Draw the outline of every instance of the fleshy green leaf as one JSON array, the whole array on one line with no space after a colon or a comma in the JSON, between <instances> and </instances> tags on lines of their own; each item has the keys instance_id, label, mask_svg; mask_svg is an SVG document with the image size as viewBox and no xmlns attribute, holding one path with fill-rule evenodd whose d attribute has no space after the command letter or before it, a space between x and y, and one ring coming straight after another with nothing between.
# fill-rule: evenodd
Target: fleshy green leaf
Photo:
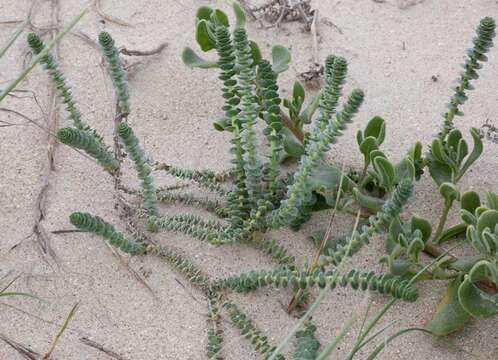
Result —
<instances>
[{"instance_id":1,"label":"fleshy green leaf","mask_svg":"<svg viewBox=\"0 0 498 360\"><path fill-rule=\"evenodd\" d=\"M236 18L236 28L241 28L245 27L246 19L245 13L242 7L235 1L233 3L233 8Z\"/></svg>"},{"instance_id":2,"label":"fleshy green leaf","mask_svg":"<svg viewBox=\"0 0 498 360\"><path fill-rule=\"evenodd\" d=\"M301 106L305 99L305 90L303 86L299 81L295 81L293 87L293 99L299 107Z\"/></svg>"},{"instance_id":3,"label":"fleshy green leaf","mask_svg":"<svg viewBox=\"0 0 498 360\"><path fill-rule=\"evenodd\" d=\"M253 60L252 65L253 66L254 66L258 65L262 58L261 52L256 42L252 41L250 41L250 46Z\"/></svg>"},{"instance_id":4,"label":"fleshy green leaf","mask_svg":"<svg viewBox=\"0 0 498 360\"><path fill-rule=\"evenodd\" d=\"M422 234L422 239L425 243L430 237L432 232L432 228L431 223L427 220L423 218L420 218L416 216L413 216L411 220L411 231L420 230Z\"/></svg>"},{"instance_id":5,"label":"fleshy green leaf","mask_svg":"<svg viewBox=\"0 0 498 360\"><path fill-rule=\"evenodd\" d=\"M414 180L415 178L415 168L412 162L409 158L406 158L396 165L395 170L396 175L395 178L395 182L398 182L405 178L408 178Z\"/></svg>"},{"instance_id":6,"label":"fleshy green leaf","mask_svg":"<svg viewBox=\"0 0 498 360\"><path fill-rule=\"evenodd\" d=\"M353 196L356 201L363 207L364 207L373 211L379 211L384 203L384 200L361 193L357 188L353 188Z\"/></svg>"},{"instance_id":7,"label":"fleshy green leaf","mask_svg":"<svg viewBox=\"0 0 498 360\"><path fill-rule=\"evenodd\" d=\"M481 205L479 194L473 191L469 191L462 194L460 202L461 202L461 208L466 210L472 214L474 214L476 209Z\"/></svg>"},{"instance_id":8,"label":"fleshy green leaf","mask_svg":"<svg viewBox=\"0 0 498 360\"><path fill-rule=\"evenodd\" d=\"M485 228L489 228L493 231L498 223L498 211L494 210L488 210L484 212L479 216L476 228L479 234L481 234Z\"/></svg>"},{"instance_id":9,"label":"fleshy green leaf","mask_svg":"<svg viewBox=\"0 0 498 360\"><path fill-rule=\"evenodd\" d=\"M485 279L493 281L498 286L498 271L494 265L484 260L475 264L469 274L465 276L465 278L458 290L458 297L461 305L471 315L478 317L486 318L494 316L498 314L498 294L492 294L484 291L475 285L477 281Z\"/></svg>"},{"instance_id":10,"label":"fleshy green leaf","mask_svg":"<svg viewBox=\"0 0 498 360\"><path fill-rule=\"evenodd\" d=\"M378 116L376 116L370 120L367 125L363 133L364 137L372 136L373 137L377 140L377 145L379 146L384 142L385 136L385 123L384 119Z\"/></svg>"},{"instance_id":11,"label":"fleshy green leaf","mask_svg":"<svg viewBox=\"0 0 498 360\"><path fill-rule=\"evenodd\" d=\"M498 196L497 194L492 192L489 192L486 194L488 207L491 209L498 210Z\"/></svg>"},{"instance_id":12,"label":"fleshy green leaf","mask_svg":"<svg viewBox=\"0 0 498 360\"><path fill-rule=\"evenodd\" d=\"M219 65L215 62L209 61L202 58L198 56L195 52L195 51L188 47L187 47L183 50L182 55L182 59L184 63L188 66L192 68L201 68L205 69L210 68L215 68Z\"/></svg>"},{"instance_id":13,"label":"fleshy green leaf","mask_svg":"<svg viewBox=\"0 0 498 360\"><path fill-rule=\"evenodd\" d=\"M460 235L465 233L467 227L467 223L461 223L444 230L443 232L437 240L438 245L439 244L443 243Z\"/></svg>"},{"instance_id":14,"label":"fleshy green leaf","mask_svg":"<svg viewBox=\"0 0 498 360\"><path fill-rule=\"evenodd\" d=\"M281 131L283 136L284 136L284 148L285 152L288 156L287 156L282 160L284 160L289 156L293 158L295 158L299 159L304 153L304 148L302 144L294 135L289 129L285 128L284 127Z\"/></svg>"},{"instance_id":15,"label":"fleshy green leaf","mask_svg":"<svg viewBox=\"0 0 498 360\"><path fill-rule=\"evenodd\" d=\"M198 21L196 28L196 39L201 49L205 52L215 48L216 44L214 39L213 38L210 34L209 27L209 23L207 20L201 19L203 20Z\"/></svg>"},{"instance_id":16,"label":"fleshy green leaf","mask_svg":"<svg viewBox=\"0 0 498 360\"><path fill-rule=\"evenodd\" d=\"M342 191L348 191L352 186L352 182L346 175L345 177L340 168L330 165L325 164L321 166L316 168L315 168L309 178L310 188L318 192L327 198L327 195L332 194L334 195L331 204L328 200L329 205L334 205L335 201L335 195L337 191L342 178Z\"/></svg>"},{"instance_id":17,"label":"fleshy green leaf","mask_svg":"<svg viewBox=\"0 0 498 360\"><path fill-rule=\"evenodd\" d=\"M458 289L462 281L459 277L451 281L448 286L446 293L440 302L432 319L426 326L427 329L437 336L445 336L453 332L460 330L464 325L466 321L470 318L470 314L461 306L458 297Z\"/></svg>"},{"instance_id":18,"label":"fleshy green leaf","mask_svg":"<svg viewBox=\"0 0 498 360\"><path fill-rule=\"evenodd\" d=\"M360 151L365 157L365 161L368 165L371 161L370 153L374 150L378 149L378 146L377 141L374 136L370 136L363 139L360 145ZM357 135L358 139L359 135Z\"/></svg>"},{"instance_id":19,"label":"fleshy green leaf","mask_svg":"<svg viewBox=\"0 0 498 360\"><path fill-rule=\"evenodd\" d=\"M440 185L445 182L451 182L452 178L452 171L450 166L442 162L435 160L434 160L430 162L429 167L429 171L431 176L435 181L438 185Z\"/></svg>"},{"instance_id":20,"label":"fleshy green leaf","mask_svg":"<svg viewBox=\"0 0 498 360\"><path fill-rule=\"evenodd\" d=\"M212 15L218 24L222 25L226 27L229 27L229 20L227 14L222 11L218 9L216 9L214 13Z\"/></svg>"},{"instance_id":21,"label":"fleshy green leaf","mask_svg":"<svg viewBox=\"0 0 498 360\"><path fill-rule=\"evenodd\" d=\"M451 203L459 198L459 194L458 190L455 186L455 185L449 182L444 182L446 183L441 184L439 188L440 193L444 199L446 204L451 204Z\"/></svg>"},{"instance_id":22,"label":"fleshy green leaf","mask_svg":"<svg viewBox=\"0 0 498 360\"><path fill-rule=\"evenodd\" d=\"M468 157L461 169L458 178L460 178L480 156L482 154L483 150L483 144L478 132L477 129L473 128L470 131L471 134L474 142L473 149L471 153Z\"/></svg>"},{"instance_id":23,"label":"fleshy green leaf","mask_svg":"<svg viewBox=\"0 0 498 360\"><path fill-rule=\"evenodd\" d=\"M272 49L272 69L275 73L279 73L283 72L287 70L291 59L291 55L289 51L286 47L279 45L275 45Z\"/></svg>"},{"instance_id":24,"label":"fleshy green leaf","mask_svg":"<svg viewBox=\"0 0 498 360\"><path fill-rule=\"evenodd\" d=\"M196 21L205 20L209 21L211 18L211 14L213 13L213 9L210 7L206 6L202 6L198 8L196 15Z\"/></svg>"},{"instance_id":25,"label":"fleshy green leaf","mask_svg":"<svg viewBox=\"0 0 498 360\"><path fill-rule=\"evenodd\" d=\"M379 176L381 180L381 185L389 191L392 189L395 178L395 171L393 165L387 159L380 157L376 157L373 161L374 168L376 172Z\"/></svg>"}]
</instances>

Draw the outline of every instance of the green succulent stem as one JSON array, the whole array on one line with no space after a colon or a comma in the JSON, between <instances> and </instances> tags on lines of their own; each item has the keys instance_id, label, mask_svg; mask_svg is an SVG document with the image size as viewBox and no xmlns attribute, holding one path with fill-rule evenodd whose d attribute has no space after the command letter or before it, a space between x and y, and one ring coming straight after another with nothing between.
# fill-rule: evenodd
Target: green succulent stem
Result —
<instances>
[{"instance_id":1,"label":"green succulent stem","mask_svg":"<svg viewBox=\"0 0 498 360\"><path fill-rule=\"evenodd\" d=\"M109 66L109 74L112 80L118 100L118 105L121 111L121 115L125 116L130 113L130 98L127 80L127 75L124 69L120 58L118 49L115 46L115 42L109 33L105 32L101 32L99 35L99 43L103 51L104 56Z\"/></svg>"},{"instance_id":2,"label":"green succulent stem","mask_svg":"<svg viewBox=\"0 0 498 360\"><path fill-rule=\"evenodd\" d=\"M163 170L169 174L180 179L189 180L193 181L200 186L217 193L220 195L226 195L226 190L221 186L220 182L224 179L223 175L219 175L210 170L194 170L185 168L181 168L176 166L170 165L163 163L156 163L154 167L157 170Z\"/></svg>"},{"instance_id":3,"label":"green succulent stem","mask_svg":"<svg viewBox=\"0 0 498 360\"><path fill-rule=\"evenodd\" d=\"M157 215L156 201L157 202L156 192L153 179L151 175L151 168L147 159L144 151L140 145L139 142L132 129L128 124L123 122L118 125L118 135L122 140L131 159L134 163L137 175L141 182L141 187L144 199L143 207L149 211L151 215Z\"/></svg>"},{"instance_id":4,"label":"green succulent stem","mask_svg":"<svg viewBox=\"0 0 498 360\"><path fill-rule=\"evenodd\" d=\"M104 146L102 142L91 133L86 131L73 128L62 128L57 133L57 139L63 143L70 146L84 151L93 158L106 170L110 172L116 171L119 167L119 163L115 158L108 148Z\"/></svg>"},{"instance_id":5,"label":"green succulent stem","mask_svg":"<svg viewBox=\"0 0 498 360\"><path fill-rule=\"evenodd\" d=\"M331 121L331 117L335 110L347 69L346 59L332 56L327 59L328 69L326 73L326 87L320 101L320 115L305 148L305 153L300 160L299 166L293 177L293 182L288 186L286 199L281 202L280 208L272 212L269 217L268 222L275 228L290 224L298 219L302 210L308 205L311 195L311 191L308 180L312 172L320 163L329 149L331 143L335 142L337 137L341 135L347 124L352 121L352 117L359 109L363 101L364 93L358 89L354 90L348 100L347 109L344 114Z\"/></svg>"},{"instance_id":6,"label":"green succulent stem","mask_svg":"<svg viewBox=\"0 0 498 360\"><path fill-rule=\"evenodd\" d=\"M91 130L87 123L83 119L83 117L77 106L77 104L73 97L72 90L60 68L60 66L55 58L52 54L48 53L42 57L41 62L51 77L58 90L60 95L62 98L70 117L74 124L74 126L80 130ZM33 32L28 35L28 44L36 55L40 54L44 50L45 45L39 36Z\"/></svg>"},{"instance_id":7,"label":"green succulent stem","mask_svg":"<svg viewBox=\"0 0 498 360\"><path fill-rule=\"evenodd\" d=\"M213 213L221 218L226 218L228 215L228 209L222 204L216 200L212 200L206 197L202 198L189 193L175 193L168 191L157 191L157 197L158 201L168 204L180 203L185 205L190 206L201 208Z\"/></svg>"},{"instance_id":8,"label":"green succulent stem","mask_svg":"<svg viewBox=\"0 0 498 360\"><path fill-rule=\"evenodd\" d=\"M154 230L160 229L170 231L180 232L203 241L208 241L214 244L222 244L236 242L235 234L232 232L230 227L213 220L204 220L200 217L192 214L178 214L168 217L164 217L150 216L148 220L149 229Z\"/></svg>"},{"instance_id":9,"label":"green succulent stem","mask_svg":"<svg viewBox=\"0 0 498 360\"><path fill-rule=\"evenodd\" d=\"M255 84L256 77L251 50L245 29L239 27L234 30L234 45L236 58L236 62L239 68L238 79L238 84L241 100L241 111L238 115L241 123L242 130L240 134L244 153L244 167L246 178L246 186L250 202L254 207L262 196L262 165L259 157L257 140L255 130L256 122L259 110L257 106L257 100L255 96Z\"/></svg>"},{"instance_id":10,"label":"green succulent stem","mask_svg":"<svg viewBox=\"0 0 498 360\"><path fill-rule=\"evenodd\" d=\"M88 213L76 212L70 215L70 222L76 227L81 230L97 234L108 240L110 244L131 255L144 255L146 252L146 247L144 243L140 243L133 240L129 239L119 232L111 225L98 216L94 216Z\"/></svg>"},{"instance_id":11,"label":"green succulent stem","mask_svg":"<svg viewBox=\"0 0 498 360\"><path fill-rule=\"evenodd\" d=\"M207 354L209 359L222 360L224 359L219 354L222 348L223 338L223 331L221 325L221 318L219 314L219 306L220 296L214 292L208 292L208 311L209 319L207 334L208 338L207 347Z\"/></svg>"},{"instance_id":12,"label":"green succulent stem","mask_svg":"<svg viewBox=\"0 0 498 360\"><path fill-rule=\"evenodd\" d=\"M192 285L200 289L202 292L207 294L210 288L210 280L208 275L203 272L200 268L185 256L179 252L163 245L150 245L147 250L148 254L157 256L167 261L172 267L185 276Z\"/></svg>"},{"instance_id":13,"label":"green succulent stem","mask_svg":"<svg viewBox=\"0 0 498 360\"><path fill-rule=\"evenodd\" d=\"M258 231L254 231L251 236L251 240L250 244L262 251L273 258L277 262L282 265L291 265L295 263L295 257L289 254L288 250L284 247L280 245L274 240L266 239L262 233Z\"/></svg>"},{"instance_id":14,"label":"green succulent stem","mask_svg":"<svg viewBox=\"0 0 498 360\"><path fill-rule=\"evenodd\" d=\"M376 233L381 233L401 212L411 196L413 192L413 182L409 179L402 179L391 195L391 196L384 204L381 209L376 214L369 217L366 225L362 226L360 232L354 231L349 241L342 243L338 243L334 249L329 249L328 254L321 257L320 264L322 268L331 264L338 265L345 256L351 256L360 250L364 245L369 243L372 236Z\"/></svg>"},{"instance_id":15,"label":"green succulent stem","mask_svg":"<svg viewBox=\"0 0 498 360\"><path fill-rule=\"evenodd\" d=\"M225 102L223 109L233 137L231 141L232 147L231 152L235 155L233 160L235 177L235 188L228 198L228 205L230 212L231 223L234 228L243 226L244 219L249 213L249 197L246 182L246 174L244 162L245 152L241 135L242 131L242 122L239 116L240 110L240 97L236 78L235 63L236 56L229 30L223 26L217 26L215 32L216 44L216 48L219 58L218 62L221 72L219 78L223 81L223 85L222 91Z\"/></svg>"},{"instance_id":16,"label":"green succulent stem","mask_svg":"<svg viewBox=\"0 0 498 360\"><path fill-rule=\"evenodd\" d=\"M223 307L227 312L234 325L240 330L242 335L250 341L254 345L255 349L267 358L275 351L276 347L270 344L267 337L259 330L255 326L248 316L232 302L228 301L223 303ZM285 360L283 355L279 354L274 359L281 360Z\"/></svg>"},{"instance_id":17,"label":"green succulent stem","mask_svg":"<svg viewBox=\"0 0 498 360\"><path fill-rule=\"evenodd\" d=\"M252 271L236 276L229 277L225 279L218 280L213 283L213 288L220 290L228 288L238 292L246 292L270 285L286 287L290 285L295 289L307 289L316 285L321 289L328 288L333 291L337 286L345 287L348 286L356 290L365 290L369 289L383 294L388 293L394 297L408 301L415 301L418 296L417 289L402 278L388 274L378 276L371 272L360 272L352 269L348 274L342 274L335 271L326 272L319 270L309 273L305 271L284 268L271 271Z\"/></svg>"},{"instance_id":18,"label":"green succulent stem","mask_svg":"<svg viewBox=\"0 0 498 360\"><path fill-rule=\"evenodd\" d=\"M453 120L456 115L462 115L459 106L464 104L467 99L466 91L474 89L470 83L473 80L478 78L477 70L482 68L482 62L487 61L486 54L493 45L493 38L495 35L495 29L496 25L494 19L489 17L484 17L476 30L477 35L473 40L473 47L467 51L467 57L465 62L462 66L464 70L458 80L458 85L454 88L455 91L448 105L448 112L444 114L444 125L440 137L443 139L453 127Z\"/></svg>"}]
</instances>

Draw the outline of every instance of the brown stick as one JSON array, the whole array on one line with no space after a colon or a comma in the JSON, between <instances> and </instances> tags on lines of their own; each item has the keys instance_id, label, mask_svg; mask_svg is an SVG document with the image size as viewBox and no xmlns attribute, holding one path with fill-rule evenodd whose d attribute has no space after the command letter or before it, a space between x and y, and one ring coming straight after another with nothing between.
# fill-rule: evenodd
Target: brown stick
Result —
<instances>
[{"instance_id":1,"label":"brown stick","mask_svg":"<svg viewBox=\"0 0 498 360\"><path fill-rule=\"evenodd\" d=\"M159 54L168 46L168 43L164 42L154 49L147 51L132 50L130 49L124 48L120 49L120 53L121 53L128 56L150 56L154 55Z\"/></svg>"},{"instance_id":2,"label":"brown stick","mask_svg":"<svg viewBox=\"0 0 498 360\"><path fill-rule=\"evenodd\" d=\"M300 142L303 143L304 139L304 135L302 131L294 126L289 118L286 114L281 111L280 115L285 127L287 127Z\"/></svg>"},{"instance_id":3,"label":"brown stick","mask_svg":"<svg viewBox=\"0 0 498 360\"><path fill-rule=\"evenodd\" d=\"M10 339L6 336L0 333L0 339L10 346L15 350L24 358L30 360L39 360L41 356L40 354L34 351L28 347L22 344Z\"/></svg>"},{"instance_id":4,"label":"brown stick","mask_svg":"<svg viewBox=\"0 0 498 360\"><path fill-rule=\"evenodd\" d=\"M124 357L110 349L107 348L103 345L96 342L86 337L81 337L79 340L84 344L88 346L96 349L104 353L108 356L114 359L121 360L126 360Z\"/></svg>"},{"instance_id":5,"label":"brown stick","mask_svg":"<svg viewBox=\"0 0 498 360\"><path fill-rule=\"evenodd\" d=\"M125 21L115 17L106 13L102 10L100 2L102 0L95 0L94 3L94 7L99 16L100 16L105 20L118 25L127 27L131 26L131 24Z\"/></svg>"},{"instance_id":6,"label":"brown stick","mask_svg":"<svg viewBox=\"0 0 498 360\"><path fill-rule=\"evenodd\" d=\"M45 164L41 190L39 192L35 206L35 220L33 230L43 255L49 255L53 260L57 262L55 251L51 248L48 235L43 226L42 223L46 216L46 198L50 185L51 177L52 173L55 169L54 163L55 151L57 143L56 139L53 135L56 131L58 127L59 118L57 102L57 88L53 83L50 87L50 108L47 121L47 160ZM52 24L58 27L60 22L59 13L59 0L52 0L51 4ZM57 45L54 50L53 55L56 59L59 57L59 48ZM57 30L53 30L51 35L54 39Z\"/></svg>"}]
</instances>

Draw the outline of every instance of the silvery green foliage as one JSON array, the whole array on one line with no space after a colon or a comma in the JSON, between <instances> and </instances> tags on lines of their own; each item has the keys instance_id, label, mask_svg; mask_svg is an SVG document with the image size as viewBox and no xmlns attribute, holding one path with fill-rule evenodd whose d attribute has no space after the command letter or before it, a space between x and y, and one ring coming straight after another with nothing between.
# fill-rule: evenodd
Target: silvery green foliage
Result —
<instances>
[{"instance_id":1,"label":"silvery green foliage","mask_svg":"<svg viewBox=\"0 0 498 360\"><path fill-rule=\"evenodd\" d=\"M101 166L108 171L112 172L117 170L119 168L119 164L113 155L106 146L101 143L93 134L86 131L75 128L62 128L57 133L57 139L65 144L84 151L89 155L98 161Z\"/></svg>"},{"instance_id":2,"label":"silvery green foliage","mask_svg":"<svg viewBox=\"0 0 498 360\"><path fill-rule=\"evenodd\" d=\"M376 233L380 233L400 214L408 200L411 196L413 191L413 182L409 179L404 179L397 187L390 198L384 203L381 209L376 214L369 217L367 224L363 226L359 232L355 231L351 236L350 240L346 242L337 245L335 251L321 257L320 263L322 267L326 266L330 264L338 265L345 256L351 256L361 249L361 247L369 243L371 237Z\"/></svg>"},{"instance_id":3,"label":"silvery green foliage","mask_svg":"<svg viewBox=\"0 0 498 360\"><path fill-rule=\"evenodd\" d=\"M141 186L144 199L144 208L149 211L151 215L157 215L156 201L157 202L156 192L153 179L151 175L152 170L145 155L144 151L140 145L138 140L133 131L125 122L119 124L118 129L118 133L124 144L129 156L134 163L137 175L141 182Z\"/></svg>"},{"instance_id":4,"label":"silvery green foliage","mask_svg":"<svg viewBox=\"0 0 498 360\"><path fill-rule=\"evenodd\" d=\"M352 115L358 111L363 101L364 95L360 89L354 90L349 99L346 109L341 116L331 119L335 110L347 69L347 64L345 59L335 56L327 58L325 74L326 86L320 102L320 115L308 141L305 147L305 153L300 160L299 166L293 177L293 182L288 187L286 199L282 201L279 208L270 214L270 222L273 227L279 227L290 224L293 220L299 216L299 211L310 202L311 192L309 181L312 172L324 158L325 153L330 149L330 144L334 142L352 119Z\"/></svg>"},{"instance_id":5,"label":"silvery green foliage","mask_svg":"<svg viewBox=\"0 0 498 360\"><path fill-rule=\"evenodd\" d=\"M113 226L97 216L94 216L88 213L74 212L76 213L71 214L70 219L71 223L79 229L100 235L109 240L110 244L131 255L141 255L145 254L146 250L145 244L137 242L126 237L121 233L115 230Z\"/></svg>"},{"instance_id":6,"label":"silvery green foliage","mask_svg":"<svg viewBox=\"0 0 498 360\"><path fill-rule=\"evenodd\" d=\"M250 202L254 207L262 196L262 166L258 151L258 145L254 126L255 127L259 109L258 108L254 81L256 76L251 50L245 29L243 28L236 28L234 32L234 42L236 58L236 63L239 68L238 84L241 101L241 113L239 113L242 129L240 136L243 150L244 150L244 169L246 177L246 186Z\"/></svg>"},{"instance_id":7,"label":"silvery green foliage","mask_svg":"<svg viewBox=\"0 0 498 360\"><path fill-rule=\"evenodd\" d=\"M89 126L84 121L81 113L77 107L76 101L74 100L71 88L67 83L66 79L54 57L50 53L41 60L41 62L49 73L57 88L65 104L70 117L73 121L75 127L81 130L88 130ZM39 36L33 32L28 35L28 43L35 54L40 54L44 47L44 44Z\"/></svg>"},{"instance_id":8,"label":"silvery green foliage","mask_svg":"<svg viewBox=\"0 0 498 360\"><path fill-rule=\"evenodd\" d=\"M349 286L356 290L365 290L369 289L384 294L390 294L394 297L408 301L415 301L418 296L418 290L408 280L390 274L376 275L372 272L364 272L353 270L346 274L342 274L335 271L327 271L317 270L311 273L303 270L299 270L291 268L283 268L270 271L252 271L238 275L215 281L213 287L218 290L227 289L231 289L243 293L256 290L262 287L270 286L283 287L291 286L295 289L305 289L317 286L321 289L328 288L332 290L339 286L344 287Z\"/></svg>"},{"instance_id":9,"label":"silvery green foliage","mask_svg":"<svg viewBox=\"0 0 498 360\"><path fill-rule=\"evenodd\" d=\"M109 74L112 80L118 100L118 104L122 115L128 115L130 112L130 98L127 80L127 75L124 69L117 49L114 41L110 34L106 32L101 32L99 35L99 43L101 46L109 68Z\"/></svg>"}]
</instances>

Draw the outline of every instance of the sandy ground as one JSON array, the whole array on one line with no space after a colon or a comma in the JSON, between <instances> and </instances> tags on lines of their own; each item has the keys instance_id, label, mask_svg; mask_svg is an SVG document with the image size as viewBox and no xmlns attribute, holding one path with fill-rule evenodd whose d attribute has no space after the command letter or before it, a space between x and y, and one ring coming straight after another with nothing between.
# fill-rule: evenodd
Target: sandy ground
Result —
<instances>
[{"instance_id":1,"label":"sandy ground","mask_svg":"<svg viewBox=\"0 0 498 360\"><path fill-rule=\"evenodd\" d=\"M112 179L93 162L64 146L57 146L52 171L47 160L47 146L50 133L28 124L0 128L0 276L3 282L18 275L16 290L37 294L45 303L20 298L3 300L0 312L0 333L43 354L72 306L79 301L80 308L53 355L58 359L110 359L106 355L83 344L79 339L85 336L121 354L126 359L205 359L206 306L200 295L166 264L154 258L133 259L130 266L139 272L148 274L147 281L155 295L138 282L98 237L82 234L50 234L54 230L70 228L67 215L78 209L103 216L122 230L125 226L114 210ZM356 121L330 153L334 162L360 166L361 160L353 135L375 114L387 119L388 135L383 149L397 160L417 138L427 145L435 134L454 79L479 19L487 14L498 18L497 0L435 0L415 1L325 0L313 2L327 22L320 23L319 55L322 60L330 53L342 54L351 62L348 89L359 86L366 91L367 99ZM133 110L130 122L153 159L193 168L228 169L229 161L227 135L213 131L211 121L222 112L216 71L190 70L181 63L180 54L183 46L194 46L193 17L199 5L228 6L223 1L173 0L101 0L103 10L134 25L125 27L103 21L96 12L90 12L75 29L95 38L100 30L111 31L118 43L132 49L148 50L165 41L169 44L163 54L149 59L130 80ZM111 84L101 67L101 54L80 39L69 35L59 47L60 60L87 121L111 140L114 97ZM417 333L399 339L382 354L381 359L470 359L474 356L454 350L459 347L483 359L497 359L498 319L471 321L465 330L449 338L450 344ZM164 234L157 238L186 250L209 274L221 276L253 268L272 268L272 261L244 247L216 248L177 234ZM280 85L287 89L298 73L308 70L312 57L311 38L298 23L283 24L279 29L261 30L256 22L248 24L250 35L259 42L265 55L269 53L270 44L279 43L292 48L293 63ZM290 291L262 290L250 295L231 296L277 344L294 323L280 306L290 298ZM480 126L488 119L498 126L498 51L493 49L477 86L463 110L469 115L456 121L464 130ZM363 311L365 296L349 290L339 290L329 296L314 317L322 344L330 340L351 315ZM22 98L11 98L1 106L16 109L49 128L50 84L39 66L19 87L36 93L40 108L29 93L20 94ZM393 329L423 325L430 317L444 289L441 283L420 286L421 296L417 303L398 303L386 317L384 323L395 322ZM478 164L461 182L460 189L498 190L497 145L487 141L485 152ZM305 234L325 224L327 214L318 214L298 235L286 230L274 233L302 262L310 258L311 246ZM436 220L442 206L430 179L424 178L418 185L415 200L407 211ZM227 322L224 356L228 359L255 359L260 358ZM0 62L0 83L4 83L20 72L27 45L20 40ZM49 183L39 229L44 231L58 262L42 254L32 228L40 216L36 204L48 175ZM24 18L30 5L29 0L0 0L0 22ZM363 250L351 263L356 268L380 269L375 260L383 249L380 241ZM59 6L60 23L66 23L84 7L85 0L61 0ZM52 2L43 0L34 17L34 23L42 27L51 26ZM19 354L0 341L0 359L20 359ZM0 45L6 42L16 26L0 25ZM349 333L337 354L344 354L356 333ZM23 119L0 112L1 120L25 124ZM59 108L59 126L67 125L66 114ZM158 175L158 184L171 183L171 179ZM353 220L345 217L338 222L344 226ZM386 300L374 295L376 305ZM127 170L130 184L135 181Z\"/></svg>"}]
</instances>

